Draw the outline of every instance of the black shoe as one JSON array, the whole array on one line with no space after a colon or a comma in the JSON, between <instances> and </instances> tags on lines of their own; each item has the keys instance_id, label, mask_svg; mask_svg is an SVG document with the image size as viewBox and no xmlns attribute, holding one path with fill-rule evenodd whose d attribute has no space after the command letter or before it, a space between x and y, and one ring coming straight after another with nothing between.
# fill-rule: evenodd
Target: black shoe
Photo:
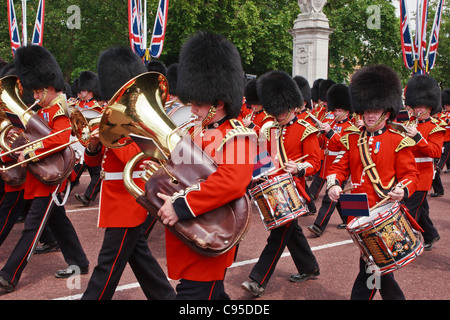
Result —
<instances>
[{"instance_id":1,"label":"black shoe","mask_svg":"<svg viewBox=\"0 0 450 320\"><path fill-rule=\"evenodd\" d=\"M60 251L60 249L58 244L55 240L54 242L44 244L41 246L37 246L35 249L35 254L42 254L50 252L55 252Z\"/></svg>"},{"instance_id":2,"label":"black shoe","mask_svg":"<svg viewBox=\"0 0 450 320\"><path fill-rule=\"evenodd\" d=\"M10 283L5 279L1 276L0 277L0 288L8 292L9 293L13 292L16 286Z\"/></svg>"},{"instance_id":3,"label":"black shoe","mask_svg":"<svg viewBox=\"0 0 450 320\"><path fill-rule=\"evenodd\" d=\"M57 278L68 278L76 273L77 270L74 269L70 267L68 267L68 268L56 271L55 276ZM87 267L83 267L79 268L80 274L83 275L88 273L89 271L89 266L85 266Z\"/></svg>"},{"instance_id":4,"label":"black shoe","mask_svg":"<svg viewBox=\"0 0 450 320\"><path fill-rule=\"evenodd\" d=\"M432 240L432 241L428 243L424 243L424 251L430 251L432 248L435 242L439 241L440 240L440 236L438 235L437 237Z\"/></svg>"},{"instance_id":5,"label":"black shoe","mask_svg":"<svg viewBox=\"0 0 450 320\"><path fill-rule=\"evenodd\" d=\"M439 193L435 192L437 193L431 193L430 196L433 197L439 197L444 195L444 193Z\"/></svg>"},{"instance_id":6,"label":"black shoe","mask_svg":"<svg viewBox=\"0 0 450 320\"><path fill-rule=\"evenodd\" d=\"M341 223L337 225L337 229L346 229L347 224L345 223Z\"/></svg>"},{"instance_id":7,"label":"black shoe","mask_svg":"<svg viewBox=\"0 0 450 320\"><path fill-rule=\"evenodd\" d=\"M246 291L252 294L256 297L261 297L264 292L265 288L263 287L255 281L253 280L251 281L246 281L242 283L241 287Z\"/></svg>"},{"instance_id":8,"label":"black shoe","mask_svg":"<svg viewBox=\"0 0 450 320\"><path fill-rule=\"evenodd\" d=\"M90 204L90 199L83 195L75 194L74 196L76 200L80 202L84 206L89 206Z\"/></svg>"},{"instance_id":9,"label":"black shoe","mask_svg":"<svg viewBox=\"0 0 450 320\"><path fill-rule=\"evenodd\" d=\"M321 269L317 268L312 271L307 273L299 274L300 273L295 274L292 274L289 279L292 282L300 283L310 279L313 278L314 278L320 275L320 270Z\"/></svg>"},{"instance_id":10,"label":"black shoe","mask_svg":"<svg viewBox=\"0 0 450 320\"><path fill-rule=\"evenodd\" d=\"M321 236L323 232L319 227L314 224L311 225L306 228L317 236L319 237Z\"/></svg>"}]
</instances>

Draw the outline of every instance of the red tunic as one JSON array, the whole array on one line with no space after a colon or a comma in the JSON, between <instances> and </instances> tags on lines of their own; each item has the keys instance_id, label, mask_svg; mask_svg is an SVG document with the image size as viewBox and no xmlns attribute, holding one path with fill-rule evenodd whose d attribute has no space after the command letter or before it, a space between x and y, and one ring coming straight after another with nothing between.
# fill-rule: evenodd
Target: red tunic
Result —
<instances>
[{"instance_id":1,"label":"red tunic","mask_svg":"<svg viewBox=\"0 0 450 320\"><path fill-rule=\"evenodd\" d=\"M137 203L135 199L126 189L123 182L123 170L128 161L135 155L141 151L135 142L123 147L111 149L103 147L100 153L92 154L86 149L84 157L85 161L88 166L95 166L102 165L102 175L103 177L100 194L99 208L98 227L104 228L115 227L134 227L143 223L147 216L147 211ZM137 178L133 181L143 190L145 184L142 179Z\"/></svg>"},{"instance_id":2,"label":"red tunic","mask_svg":"<svg viewBox=\"0 0 450 320\"><path fill-rule=\"evenodd\" d=\"M387 186L394 176L397 182L403 182L403 184L412 181L407 187L407 195L411 195L417 190L418 179L419 173L410 147L400 144L404 138L401 134L385 127L385 128L376 132L373 136L369 138L370 153L373 161L376 165L377 170L383 186ZM353 187L351 193L365 193L368 197L369 207L373 206L382 199L376 192L368 176L364 171L364 167L360 155L358 144L361 135L357 133L351 133L346 136L348 139L346 146L346 151L343 155L338 157L330 168L327 178L328 181L336 179L339 184L346 180L350 175Z\"/></svg>"},{"instance_id":3,"label":"red tunic","mask_svg":"<svg viewBox=\"0 0 450 320\"><path fill-rule=\"evenodd\" d=\"M201 146L205 153L211 156L218 164L217 171L211 174L206 181L200 183L200 188L188 192L184 198L177 198L175 206L182 200L182 206L188 209L193 218L204 213L228 203L245 195L252 176L256 146L246 137L243 144L236 143L237 139L229 140L220 152L218 150L223 138L233 127L228 119L215 129L206 129L201 134L194 137L194 141ZM166 253L168 265L168 274L171 279L186 279L196 281L205 281L220 280L224 278L226 268L232 264L235 254L235 247L218 257L209 257L199 254L188 247L169 231L166 228ZM242 154L247 154L246 161L242 161ZM247 151L240 150L244 144ZM233 154L235 157L226 157L227 154Z\"/></svg>"}]
</instances>

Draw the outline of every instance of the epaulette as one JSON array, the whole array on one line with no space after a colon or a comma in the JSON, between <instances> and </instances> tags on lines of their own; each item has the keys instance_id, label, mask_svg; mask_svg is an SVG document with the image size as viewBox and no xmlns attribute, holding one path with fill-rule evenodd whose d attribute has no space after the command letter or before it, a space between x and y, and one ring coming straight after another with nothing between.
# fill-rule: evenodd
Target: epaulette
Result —
<instances>
[{"instance_id":1,"label":"epaulette","mask_svg":"<svg viewBox=\"0 0 450 320\"><path fill-rule=\"evenodd\" d=\"M65 97L65 95L59 95L59 98L56 104L59 108L58 111L56 111L52 119L52 120L59 116L69 116L68 113L68 106L67 101Z\"/></svg>"},{"instance_id":2,"label":"epaulette","mask_svg":"<svg viewBox=\"0 0 450 320\"><path fill-rule=\"evenodd\" d=\"M264 113L266 115L263 119L262 121L264 122L265 120L270 119L276 119L271 115L267 114L265 110Z\"/></svg>"},{"instance_id":3,"label":"epaulette","mask_svg":"<svg viewBox=\"0 0 450 320\"><path fill-rule=\"evenodd\" d=\"M349 149L349 136L352 134L359 134L360 132L360 130L356 131L353 131L345 135L340 138L340 141L344 146L348 151Z\"/></svg>"},{"instance_id":4,"label":"epaulette","mask_svg":"<svg viewBox=\"0 0 450 320\"><path fill-rule=\"evenodd\" d=\"M395 148L395 152L397 152L401 150L406 147L411 147L415 145L416 143L411 137L407 136L404 135L399 132L395 131L392 131L399 134L404 138L400 141L400 142L396 149Z\"/></svg>"},{"instance_id":5,"label":"epaulette","mask_svg":"<svg viewBox=\"0 0 450 320\"><path fill-rule=\"evenodd\" d=\"M233 129L227 132L227 133L223 139L217 150L218 151L220 151L228 140L238 136L246 136L253 137L257 138L257 135L255 131L251 129L244 126L239 120L235 119L229 119L230 122L233 127Z\"/></svg>"},{"instance_id":6,"label":"epaulette","mask_svg":"<svg viewBox=\"0 0 450 320\"><path fill-rule=\"evenodd\" d=\"M442 132L440 131L446 132L446 129L443 127L438 123L440 121L437 121L432 123L435 123L435 127L428 133L431 134L438 132Z\"/></svg>"},{"instance_id":7,"label":"epaulette","mask_svg":"<svg viewBox=\"0 0 450 320\"><path fill-rule=\"evenodd\" d=\"M302 125L306 128L302 136L301 141L302 141L309 135L313 133L316 133L320 131L316 128L317 127L311 125L311 124L304 120L303 119L299 119L297 122Z\"/></svg>"},{"instance_id":8,"label":"epaulette","mask_svg":"<svg viewBox=\"0 0 450 320\"><path fill-rule=\"evenodd\" d=\"M352 123L350 126L345 129L344 128L344 132L360 132L360 129L354 125Z\"/></svg>"}]
</instances>

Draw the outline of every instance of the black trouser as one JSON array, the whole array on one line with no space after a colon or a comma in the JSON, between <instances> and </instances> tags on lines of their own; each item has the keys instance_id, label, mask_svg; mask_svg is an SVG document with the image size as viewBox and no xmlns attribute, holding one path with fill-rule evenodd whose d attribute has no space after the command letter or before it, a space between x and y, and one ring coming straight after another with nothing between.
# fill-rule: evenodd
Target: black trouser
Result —
<instances>
[{"instance_id":1,"label":"black trouser","mask_svg":"<svg viewBox=\"0 0 450 320\"><path fill-rule=\"evenodd\" d=\"M346 219L344 219L341 213L340 202L340 201L335 202L330 199L328 195L328 190L327 190L323 198L321 207L320 208L317 216L314 222L314 224L318 227L323 231L325 230L328 223L335 209L336 207L343 223L346 223Z\"/></svg>"},{"instance_id":2,"label":"black trouser","mask_svg":"<svg viewBox=\"0 0 450 320\"><path fill-rule=\"evenodd\" d=\"M87 166L87 168L91 178L91 180L85 191L84 196L91 200L92 201L94 201L96 197L100 190L101 183L100 174L101 170L101 166L95 166L93 167Z\"/></svg>"},{"instance_id":3,"label":"black trouser","mask_svg":"<svg viewBox=\"0 0 450 320\"><path fill-rule=\"evenodd\" d=\"M179 283L176 288L177 290L177 294L176 299L179 300L230 300L230 299L224 288L224 280L206 281L196 281L181 279Z\"/></svg>"},{"instance_id":4,"label":"black trouser","mask_svg":"<svg viewBox=\"0 0 450 320\"><path fill-rule=\"evenodd\" d=\"M0 246L7 237L25 206L25 201L23 198L24 190L16 191L6 192L1 203L0 212Z\"/></svg>"},{"instance_id":5,"label":"black trouser","mask_svg":"<svg viewBox=\"0 0 450 320\"><path fill-rule=\"evenodd\" d=\"M378 278L371 273L366 271L366 264L362 258L360 258L359 266L360 268L359 273L356 278L352 289L351 296L351 300L371 300L375 295L379 285L380 292L382 299L387 300L405 300L405 297L400 287L394 278L394 274L392 272L381 276ZM369 279L370 276L373 279Z\"/></svg>"},{"instance_id":6,"label":"black trouser","mask_svg":"<svg viewBox=\"0 0 450 320\"><path fill-rule=\"evenodd\" d=\"M111 300L127 263L129 263L131 268L137 279L147 299L155 299L166 300L175 298L175 292L162 269L151 253L145 238L141 225L131 228L106 228L103 242L98 259L98 264L95 268L88 284L87 288L82 297L83 300Z\"/></svg>"},{"instance_id":7,"label":"black trouser","mask_svg":"<svg viewBox=\"0 0 450 320\"><path fill-rule=\"evenodd\" d=\"M429 243L439 235L438 231L434 226L429 216L429 205L427 199L427 191L415 191L407 200L406 198L405 204L408 209L410 213L424 231L422 234L424 238L424 243Z\"/></svg>"},{"instance_id":8,"label":"black trouser","mask_svg":"<svg viewBox=\"0 0 450 320\"><path fill-rule=\"evenodd\" d=\"M262 252L258 261L250 273L249 277L264 287L266 286L275 269L277 263L286 246L287 246L299 274L311 272L319 266L306 238L303 233L302 229L298 224L297 220L294 220L290 223L271 230L265 247Z\"/></svg>"},{"instance_id":9,"label":"black trouser","mask_svg":"<svg viewBox=\"0 0 450 320\"><path fill-rule=\"evenodd\" d=\"M44 223L44 217L47 210L52 204L52 197L50 195L43 197L37 197L33 199L24 223L24 227L21 237L8 259L4 267L0 271L0 275L9 282L16 286L23 271L27 264L27 257L32 247L35 238L37 237L40 226ZM76 265L80 267L85 267L90 264L83 250L75 230L71 222L67 216L63 206L53 205L47 222L51 229L59 245L64 258L68 265Z\"/></svg>"}]
</instances>

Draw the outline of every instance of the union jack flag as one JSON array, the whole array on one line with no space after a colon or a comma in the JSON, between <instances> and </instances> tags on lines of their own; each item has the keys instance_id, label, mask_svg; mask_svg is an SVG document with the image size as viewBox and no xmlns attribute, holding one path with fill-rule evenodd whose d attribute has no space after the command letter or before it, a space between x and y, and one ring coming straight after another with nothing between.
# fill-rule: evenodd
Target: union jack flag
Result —
<instances>
[{"instance_id":1,"label":"union jack flag","mask_svg":"<svg viewBox=\"0 0 450 320\"><path fill-rule=\"evenodd\" d=\"M141 57L143 57L145 53L145 44L142 43L143 38L142 35L142 5L140 0L128 0L128 13L129 31L130 45L132 50Z\"/></svg>"},{"instance_id":2,"label":"union jack flag","mask_svg":"<svg viewBox=\"0 0 450 320\"><path fill-rule=\"evenodd\" d=\"M413 39L410 28L409 23L409 14L407 6L406 0L401 0L400 7L400 17L401 45L402 49L403 59L405 65L408 69L412 69L414 65L414 57L415 55L414 50Z\"/></svg>"},{"instance_id":3,"label":"union jack flag","mask_svg":"<svg viewBox=\"0 0 450 320\"><path fill-rule=\"evenodd\" d=\"M163 45L165 36L166 27L168 11L169 0L160 0L156 17L150 47L151 56L154 58L158 58L161 54L163 49Z\"/></svg>"},{"instance_id":4,"label":"union jack flag","mask_svg":"<svg viewBox=\"0 0 450 320\"><path fill-rule=\"evenodd\" d=\"M439 36L439 34L441 19L442 9L444 4L444 0L441 0L438 6L435 16L434 22L431 33L431 36L428 48L427 55L427 59L428 65L427 72L433 68L435 64L437 52Z\"/></svg>"},{"instance_id":5,"label":"union jack flag","mask_svg":"<svg viewBox=\"0 0 450 320\"><path fill-rule=\"evenodd\" d=\"M427 26L428 10L428 0L422 0L420 4L418 3L418 8L420 9L420 13L419 10L416 18L418 22L416 30L416 43L417 47L416 51L418 63L422 70L426 70L426 48L427 44L426 37Z\"/></svg>"},{"instance_id":6,"label":"union jack flag","mask_svg":"<svg viewBox=\"0 0 450 320\"><path fill-rule=\"evenodd\" d=\"M45 0L40 0L39 4L36 18L35 23L32 39L32 44L42 46L43 40L44 21L45 5Z\"/></svg>"},{"instance_id":7,"label":"union jack flag","mask_svg":"<svg viewBox=\"0 0 450 320\"><path fill-rule=\"evenodd\" d=\"M8 17L9 29L11 44L12 54L14 58L15 52L21 45L20 37L19 32L18 25L15 13L14 7L13 0L8 0L7 6L8 12Z\"/></svg>"}]
</instances>

